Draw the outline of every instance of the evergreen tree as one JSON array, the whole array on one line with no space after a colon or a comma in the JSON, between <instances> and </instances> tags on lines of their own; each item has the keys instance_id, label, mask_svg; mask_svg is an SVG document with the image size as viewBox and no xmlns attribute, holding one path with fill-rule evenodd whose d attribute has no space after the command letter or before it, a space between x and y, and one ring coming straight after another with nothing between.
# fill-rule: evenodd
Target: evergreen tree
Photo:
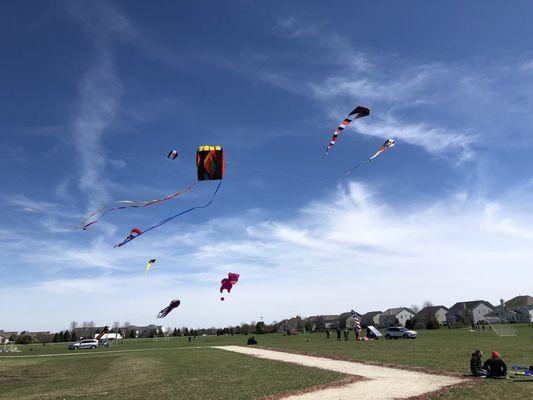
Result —
<instances>
[{"instance_id":1,"label":"evergreen tree","mask_svg":"<svg viewBox=\"0 0 533 400\"><path fill-rule=\"evenodd\" d=\"M59 334L57 333L55 333L53 337L53 343L55 343L59 342Z\"/></svg>"},{"instance_id":2,"label":"evergreen tree","mask_svg":"<svg viewBox=\"0 0 533 400\"><path fill-rule=\"evenodd\" d=\"M70 340L70 333L67 329L64 333L64 340L65 342L69 342Z\"/></svg>"},{"instance_id":3,"label":"evergreen tree","mask_svg":"<svg viewBox=\"0 0 533 400\"><path fill-rule=\"evenodd\" d=\"M62 331L60 331L58 335L59 341L60 342L64 342L64 332Z\"/></svg>"},{"instance_id":4,"label":"evergreen tree","mask_svg":"<svg viewBox=\"0 0 533 400\"><path fill-rule=\"evenodd\" d=\"M263 334L265 330L265 323L262 321L258 321L255 327L255 333L259 334Z\"/></svg>"},{"instance_id":5,"label":"evergreen tree","mask_svg":"<svg viewBox=\"0 0 533 400\"><path fill-rule=\"evenodd\" d=\"M71 333L70 338L70 340L75 342L75 340L76 342L78 338L77 337L76 331L74 329Z\"/></svg>"}]
</instances>

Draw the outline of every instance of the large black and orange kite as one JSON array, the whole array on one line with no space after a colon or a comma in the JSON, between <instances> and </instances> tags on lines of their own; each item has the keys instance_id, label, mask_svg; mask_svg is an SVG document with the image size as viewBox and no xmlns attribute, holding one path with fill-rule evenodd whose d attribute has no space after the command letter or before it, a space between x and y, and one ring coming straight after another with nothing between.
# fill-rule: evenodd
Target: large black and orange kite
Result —
<instances>
[{"instance_id":1,"label":"large black and orange kite","mask_svg":"<svg viewBox=\"0 0 533 400\"><path fill-rule=\"evenodd\" d=\"M221 146L199 146L197 152L197 175L199 181L210 180L219 180L223 178L224 170L224 166L223 151Z\"/></svg>"}]
</instances>

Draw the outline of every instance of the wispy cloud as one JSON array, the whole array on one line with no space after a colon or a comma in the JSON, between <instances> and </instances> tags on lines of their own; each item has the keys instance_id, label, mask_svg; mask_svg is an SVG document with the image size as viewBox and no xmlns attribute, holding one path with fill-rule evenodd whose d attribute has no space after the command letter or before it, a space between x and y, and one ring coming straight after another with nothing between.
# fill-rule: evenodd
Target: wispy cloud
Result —
<instances>
[{"instance_id":1,"label":"wispy cloud","mask_svg":"<svg viewBox=\"0 0 533 400\"><path fill-rule=\"evenodd\" d=\"M102 138L113 122L118 112L122 88L116 72L114 50L115 44L125 40L130 40L139 35L128 19L109 3L105 2L99 2L87 3L78 2L70 4L70 11L80 22L92 43L94 48L95 60L83 76L79 86L79 100L78 113L73 124L73 137L81 162L81 175L78 187L90 198L90 208L108 199L104 175L105 170L108 163L106 152L102 144Z\"/></svg>"}]
</instances>

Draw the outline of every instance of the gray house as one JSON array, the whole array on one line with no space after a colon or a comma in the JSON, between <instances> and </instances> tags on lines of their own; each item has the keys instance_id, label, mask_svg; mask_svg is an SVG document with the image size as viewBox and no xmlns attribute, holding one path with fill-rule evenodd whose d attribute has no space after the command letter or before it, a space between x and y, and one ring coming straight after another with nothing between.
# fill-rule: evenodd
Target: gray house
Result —
<instances>
[{"instance_id":1,"label":"gray house","mask_svg":"<svg viewBox=\"0 0 533 400\"><path fill-rule=\"evenodd\" d=\"M405 326L406 322L414 317L414 312L406 307L400 307L398 308L391 308L386 310L380 315L379 319L379 323L380 327L384 328L393 326L398 325Z\"/></svg>"},{"instance_id":2,"label":"gray house","mask_svg":"<svg viewBox=\"0 0 533 400\"><path fill-rule=\"evenodd\" d=\"M521 295L516 297L504 303L506 308L515 312L518 314L518 322L529 323L533 322L533 297L528 295Z\"/></svg>"},{"instance_id":3,"label":"gray house","mask_svg":"<svg viewBox=\"0 0 533 400\"><path fill-rule=\"evenodd\" d=\"M414 317L423 327L427 327L430 322L435 321L441 325L446 324L446 316L448 312L448 308L442 305L436 306L430 306L422 308Z\"/></svg>"},{"instance_id":4,"label":"gray house","mask_svg":"<svg viewBox=\"0 0 533 400\"><path fill-rule=\"evenodd\" d=\"M502 323L515 323L519 322L520 314L517 312L506 306L503 299L500 300L500 305L496 306L494 310L485 315L483 319L488 322L491 323L497 322Z\"/></svg>"},{"instance_id":5,"label":"gray house","mask_svg":"<svg viewBox=\"0 0 533 400\"><path fill-rule=\"evenodd\" d=\"M373 311L363 314L361 320L361 324L363 327L372 326L379 327L380 325L380 317L382 313L381 311Z\"/></svg>"},{"instance_id":6,"label":"gray house","mask_svg":"<svg viewBox=\"0 0 533 400\"><path fill-rule=\"evenodd\" d=\"M449 326L461 324L469 325L473 323L476 323L483 319L483 317L492 311L494 311L494 306L489 302L482 300L476 300L472 301L460 302L454 304L448 311L446 315L446 321Z\"/></svg>"}]
</instances>

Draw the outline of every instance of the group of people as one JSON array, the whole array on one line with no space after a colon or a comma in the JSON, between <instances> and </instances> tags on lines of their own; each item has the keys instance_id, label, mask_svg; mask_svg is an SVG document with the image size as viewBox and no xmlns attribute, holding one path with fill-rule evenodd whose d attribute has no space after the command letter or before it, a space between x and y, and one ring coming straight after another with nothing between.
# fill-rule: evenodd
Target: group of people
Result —
<instances>
[{"instance_id":1,"label":"group of people","mask_svg":"<svg viewBox=\"0 0 533 400\"><path fill-rule=\"evenodd\" d=\"M373 339L377 339L377 337L368 326L366 329L366 335L365 337L361 337L361 332L356 329L354 330L355 332L355 339L356 341L365 339L366 340ZM341 330L338 326L336 330L336 335L337 341L341 341L341 336L343 336L345 341L349 341L349 330L347 329ZM326 332L326 338L330 340L331 333L329 329L327 329Z\"/></svg>"},{"instance_id":2,"label":"group of people","mask_svg":"<svg viewBox=\"0 0 533 400\"><path fill-rule=\"evenodd\" d=\"M477 377L483 378L487 377L492 378L503 378L507 377L507 366L501 357L500 353L496 351L492 351L491 358L482 363L483 354L481 350L476 350L472 355L470 363L470 368L473 375Z\"/></svg>"},{"instance_id":3,"label":"group of people","mask_svg":"<svg viewBox=\"0 0 533 400\"><path fill-rule=\"evenodd\" d=\"M336 330L337 341L341 341L341 335L344 336L344 340L346 341L349 340L349 332L347 329L341 330L338 326ZM329 339L331 334L330 330L328 328L326 331L326 335L327 339Z\"/></svg>"}]
</instances>

